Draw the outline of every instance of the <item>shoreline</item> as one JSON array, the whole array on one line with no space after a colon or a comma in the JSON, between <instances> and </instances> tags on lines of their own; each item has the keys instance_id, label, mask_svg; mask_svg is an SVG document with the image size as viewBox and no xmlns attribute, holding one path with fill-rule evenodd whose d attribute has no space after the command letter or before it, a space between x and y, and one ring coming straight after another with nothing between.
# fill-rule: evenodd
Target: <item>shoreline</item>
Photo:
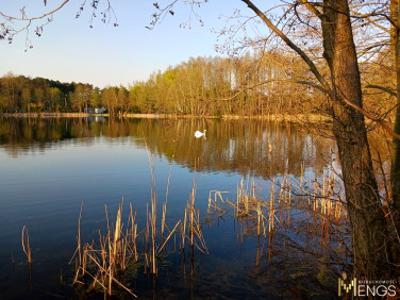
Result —
<instances>
[{"instance_id":1,"label":"shoreline","mask_svg":"<svg viewBox=\"0 0 400 300\"><path fill-rule=\"evenodd\" d=\"M298 123L302 122L315 123L326 123L331 121L330 117L315 114L305 115L285 115L281 114L265 115L223 115L219 116L203 115L190 115L168 114L150 114L128 113L117 115L112 118L140 119L198 119L196 118L213 119L238 120L260 120L292 122ZM16 118L78 118L101 117L110 117L109 113L103 114L77 113L58 113L44 112L42 113L1 113L0 117L7 118L11 117Z\"/></svg>"}]
</instances>

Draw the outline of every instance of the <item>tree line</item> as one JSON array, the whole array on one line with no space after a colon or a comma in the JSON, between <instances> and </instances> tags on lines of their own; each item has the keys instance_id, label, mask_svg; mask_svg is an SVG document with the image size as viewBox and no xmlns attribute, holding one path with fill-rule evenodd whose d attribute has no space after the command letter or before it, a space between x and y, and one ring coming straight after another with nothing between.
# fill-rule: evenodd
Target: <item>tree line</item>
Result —
<instances>
[{"instance_id":1,"label":"tree line","mask_svg":"<svg viewBox=\"0 0 400 300\"><path fill-rule=\"evenodd\" d=\"M256 53L236 58L206 57L193 58L176 66L151 74L148 80L136 82L129 86L108 86L102 89L86 83L67 83L41 78L32 78L8 74L0 78L0 113L29 113L52 112L62 113L79 112L93 112L94 108L104 107L111 116L126 113L200 115L207 116L235 115L259 116L282 114L326 114L328 110L326 96L306 84L310 79L309 73L300 60L292 54L272 52ZM379 85L383 79L387 83L394 82L394 78L388 74L390 53L384 50L375 60L360 64L364 79L363 90L367 91L365 99L366 106L377 114L386 111L395 104L395 99L382 90L375 89L371 82Z\"/></svg>"},{"instance_id":2,"label":"tree line","mask_svg":"<svg viewBox=\"0 0 400 300\"><path fill-rule=\"evenodd\" d=\"M8 74L0 78L0 112L5 113L58 112L82 112L86 111L90 108L100 107L102 106L107 107L111 112L121 108L125 103L129 93L125 87L109 87L101 89L90 84L80 83L67 83L41 78L31 78L24 76L15 76L12 74Z\"/></svg>"},{"instance_id":3,"label":"tree line","mask_svg":"<svg viewBox=\"0 0 400 300\"><path fill-rule=\"evenodd\" d=\"M271 52L267 53L249 55L239 58L200 57L191 59L176 66L152 74L148 80L136 82L129 86L109 86L101 89L90 84L80 83L67 83L41 78L31 78L9 74L0 78L0 112L7 113L54 112L84 112L97 107L104 107L112 116L121 113L151 113L218 116L223 115L248 115L289 114L302 113L306 110L311 111L314 106L308 103L319 96L313 91L290 80L307 72L299 66L296 70L298 74L288 73L287 60L291 61L292 65L302 66L295 57Z\"/></svg>"}]
</instances>

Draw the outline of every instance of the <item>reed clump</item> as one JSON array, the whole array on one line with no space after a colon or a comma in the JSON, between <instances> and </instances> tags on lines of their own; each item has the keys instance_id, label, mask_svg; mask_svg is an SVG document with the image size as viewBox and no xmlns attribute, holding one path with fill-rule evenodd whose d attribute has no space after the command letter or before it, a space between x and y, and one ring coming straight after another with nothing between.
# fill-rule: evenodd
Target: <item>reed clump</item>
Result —
<instances>
[{"instance_id":1,"label":"reed clump","mask_svg":"<svg viewBox=\"0 0 400 300\"><path fill-rule=\"evenodd\" d=\"M123 209L123 202L121 202L118 207L114 225L110 224L107 206L105 206L106 224L106 231L104 235L99 229L97 244L93 241L82 246L80 242L80 227L78 227L77 242L78 240L77 249L75 252L76 268L74 279L74 284L89 284L90 290L100 288L106 295L112 296L114 286L117 286L127 292L134 297L137 297L134 292L120 281L120 275L127 269L128 265L134 264L138 262L137 243L137 230L136 217L131 205L128 218L127 229L124 228L122 217ZM81 212L78 224L80 226L82 214Z\"/></svg>"},{"instance_id":2,"label":"reed clump","mask_svg":"<svg viewBox=\"0 0 400 300\"><path fill-rule=\"evenodd\" d=\"M303 174L300 178L300 185L296 186L296 179L286 174L279 178L270 181L267 197L262 197L262 193L256 193L255 181L251 179L245 180L241 179L237 187L236 201L232 201L223 197L221 193L214 191L209 194L208 205L208 214L223 212L227 214L229 207L233 208L232 214L239 225L235 228L239 242L244 242L246 236L257 237L257 245L255 262L258 267L264 257L268 264L272 262L275 256L280 256L273 250L279 248L297 252L301 254L314 255L314 259L332 255L332 264L335 264L335 259L341 262L340 257L346 256L347 242L342 238L348 224L344 201L340 201L340 196L334 174L327 173L309 184ZM306 244L299 244L298 240L306 240Z\"/></svg>"},{"instance_id":3,"label":"reed clump","mask_svg":"<svg viewBox=\"0 0 400 300\"><path fill-rule=\"evenodd\" d=\"M244 179L241 180L237 187L236 201L234 202L228 200L224 201L234 209L234 217L245 224L248 230L246 231L255 232L257 236L267 236L267 233L271 233L274 228L274 209L270 209L274 202L274 197L265 200L259 198L256 194L256 186L254 180L248 181L246 185L244 183Z\"/></svg>"},{"instance_id":4,"label":"reed clump","mask_svg":"<svg viewBox=\"0 0 400 300\"><path fill-rule=\"evenodd\" d=\"M335 191L335 174L332 173L325 176L319 181L315 180L313 184L313 192L308 198L308 210L311 211L313 220L315 226L318 226L321 234L321 242L325 243L326 241L330 239L330 234L332 230L332 226L338 226L347 220L347 217L345 203L341 200L339 195Z\"/></svg>"},{"instance_id":5,"label":"reed clump","mask_svg":"<svg viewBox=\"0 0 400 300\"><path fill-rule=\"evenodd\" d=\"M143 270L144 273L154 276L158 275L162 259L171 253L171 247L167 246L173 243L173 252L178 246L183 254L188 247L193 254L195 250L205 254L209 253L201 222L200 211L196 206L196 186L194 183L182 217L170 226L167 221L168 201L167 197L162 205L158 207L156 194L152 192L151 200L147 206L145 218L145 227L139 231L136 219L136 213L130 203L126 223L123 217L123 200L119 205L117 209L114 223L111 224L107 207L105 207L106 223L106 229L104 233L99 230L97 240L82 244L81 240L80 227L82 215L82 206L78 221L77 246L74 256L76 267L74 283L88 286L92 289L101 290L104 294L109 296L114 295L116 289L123 290L132 296L137 297L131 287L124 282L123 276L128 269ZM220 217L233 208L233 216L241 225L242 231L241 235L250 234L258 237L258 243L261 249L257 249L256 261L258 266L263 256L264 241L268 241L268 262L271 258L273 236L281 231L299 232L300 228L316 228L321 231L310 231L310 236L318 233L325 245L331 238L332 227L341 224L346 218L343 202L338 201L338 196L335 190L335 176L329 174L310 184L312 189L305 188L306 181L302 175L300 187L295 188L293 179L285 173L278 182L270 181L269 192L264 200L256 191L256 185L254 180L242 180L238 183L236 200L229 200L226 196L227 192L215 190L209 191L207 212ZM304 190L308 190L308 194L304 195ZM293 212L301 213L295 216ZM301 195L296 194L300 189Z\"/></svg>"},{"instance_id":6,"label":"reed clump","mask_svg":"<svg viewBox=\"0 0 400 300\"><path fill-rule=\"evenodd\" d=\"M157 276L159 271L159 261L168 254L168 244L172 241L181 240L181 250L183 251L186 245L207 255L208 249L202 231L200 212L195 206L195 187L193 187L188 203L184 210L184 221L179 219L171 228L167 223L167 200L162 206L160 226L158 226L158 215L156 194L152 194L152 200L147 207L145 228L139 232L136 220L136 213L130 203L126 226L124 225L123 214L123 200L118 206L115 218L115 222L111 224L107 207L105 207L106 229L105 234L98 230L98 237L97 241L86 242L82 246L80 229L82 214L82 208L78 219L77 246L71 261L75 260L76 269L73 283L88 286L90 290L100 290L106 295L110 296L115 294L115 287L128 293L133 297L137 297L133 290L123 281L124 273L129 269L135 268L137 270L142 269L146 273ZM143 244L138 243L142 236Z\"/></svg>"},{"instance_id":7,"label":"reed clump","mask_svg":"<svg viewBox=\"0 0 400 300\"><path fill-rule=\"evenodd\" d=\"M228 194L229 192L227 191L211 190L209 191L208 202L208 206L207 213L209 214L216 213L217 217L221 217L226 213L226 209L218 204L220 203L223 205L227 204L226 203L224 199L224 194Z\"/></svg>"},{"instance_id":8,"label":"reed clump","mask_svg":"<svg viewBox=\"0 0 400 300\"><path fill-rule=\"evenodd\" d=\"M196 248L201 252L208 255L208 249L203 235L202 228L200 220L200 210L195 208L196 192L196 187L194 184L186 207L184 211L184 219L183 223L181 227L181 249L185 249L185 240L188 240L190 245L191 249Z\"/></svg>"},{"instance_id":9,"label":"reed clump","mask_svg":"<svg viewBox=\"0 0 400 300\"><path fill-rule=\"evenodd\" d=\"M303 174L300 178L300 185L296 188L293 181L287 174L283 175L279 183L272 180L269 187L269 197L262 199L256 192L256 188L254 180L249 180L245 183L245 179L241 179L237 187L236 201L231 201L223 198L222 193L214 190L209 194L208 203L208 214L215 212L218 214L227 213L227 204L234 209L233 216L245 226L244 231L259 236L270 236L278 227L282 229L294 229L298 224L294 221L305 220L312 220L312 224L320 228L321 236L324 239L329 239L329 231L330 225L338 225L347 220L345 207L338 194L335 190L336 182L334 174L330 173L321 177L319 181L313 181L311 190L305 187L306 181ZM303 217L296 220L291 215L295 213L301 213Z\"/></svg>"}]
</instances>

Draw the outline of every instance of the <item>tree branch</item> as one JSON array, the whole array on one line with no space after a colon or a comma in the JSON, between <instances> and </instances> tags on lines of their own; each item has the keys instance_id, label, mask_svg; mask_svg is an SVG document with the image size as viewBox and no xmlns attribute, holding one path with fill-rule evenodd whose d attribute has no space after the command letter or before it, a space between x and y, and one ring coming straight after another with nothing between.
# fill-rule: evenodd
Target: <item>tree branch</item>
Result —
<instances>
[{"instance_id":1,"label":"tree branch","mask_svg":"<svg viewBox=\"0 0 400 300\"><path fill-rule=\"evenodd\" d=\"M1 11L0 10L0 15L6 19L10 20L23 21L30 21L39 20L47 17L62 9L67 3L71 1L72 0L64 0L62 3L53 9L39 16L33 17L29 17L29 18L24 16L20 17L18 17L7 15Z\"/></svg>"},{"instance_id":2,"label":"tree branch","mask_svg":"<svg viewBox=\"0 0 400 300\"><path fill-rule=\"evenodd\" d=\"M397 96L397 92L392 89L389 87L382 86L373 84L368 84L366 87L366 88L377 89L385 92L392 96L398 97Z\"/></svg>"},{"instance_id":3,"label":"tree branch","mask_svg":"<svg viewBox=\"0 0 400 300\"><path fill-rule=\"evenodd\" d=\"M308 66L310 70L316 78L320 83L324 89L331 92L330 88L316 66L307 54L289 39L289 37L273 24L269 18L256 6L254 5L252 1L248 0L240 0L243 2L258 16L259 16L269 29L271 30L285 42L288 47L289 47L299 55Z\"/></svg>"}]
</instances>

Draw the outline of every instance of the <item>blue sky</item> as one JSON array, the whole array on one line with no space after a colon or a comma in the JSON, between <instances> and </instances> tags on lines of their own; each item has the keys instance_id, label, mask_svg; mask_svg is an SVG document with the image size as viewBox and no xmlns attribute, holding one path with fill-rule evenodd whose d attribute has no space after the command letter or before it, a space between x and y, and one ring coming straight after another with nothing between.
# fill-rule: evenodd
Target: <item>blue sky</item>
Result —
<instances>
[{"instance_id":1,"label":"blue sky","mask_svg":"<svg viewBox=\"0 0 400 300\"><path fill-rule=\"evenodd\" d=\"M181 5L177 7L175 15L167 17L155 29L150 31L144 28L149 24L151 15L154 11L151 0L114 0L112 3L118 18L119 27L115 28L111 24L105 25L98 21L94 23L94 29L89 28L90 9L86 9L80 19L75 19L75 15L83 0L73 0L62 10L55 14L53 22L45 28L43 36L38 38L32 33L31 38L34 48L25 53L25 34L20 34L11 46L6 42L0 42L0 52L2 56L2 62L0 66L0 75L10 72L34 77L39 76L68 82L73 81L87 82L99 86L122 84L127 85L136 80L144 80L153 72L181 62L191 57L217 55L215 48L217 41L217 35L213 30L221 29L226 20L220 16L232 16L234 9L240 9L247 14L251 14L241 1L225 0L212 0L198 11L205 23L204 28L194 19L191 29L181 29L180 24L184 23L190 15L188 8ZM29 15L35 15L44 9L42 0L14 0L0 2L0 10L12 15L16 15L21 7L26 6L26 10ZM54 7L62 0L48 0L48 7Z\"/></svg>"}]
</instances>

